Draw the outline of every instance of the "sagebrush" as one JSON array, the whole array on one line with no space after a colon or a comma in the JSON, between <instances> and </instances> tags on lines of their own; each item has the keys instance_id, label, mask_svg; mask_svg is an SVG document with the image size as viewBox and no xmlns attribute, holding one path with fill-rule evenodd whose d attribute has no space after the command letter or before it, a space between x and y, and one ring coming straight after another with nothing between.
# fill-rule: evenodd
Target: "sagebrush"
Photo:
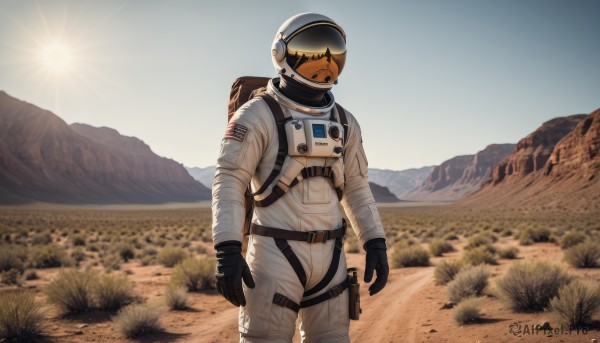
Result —
<instances>
[{"instance_id":1,"label":"sagebrush","mask_svg":"<svg viewBox=\"0 0 600 343\"><path fill-rule=\"evenodd\" d=\"M451 282L447 284L446 292L449 300L454 303L458 303L462 300L471 297L481 296L488 283L489 273L484 265L479 265L475 266L469 266L465 267L459 271Z\"/></svg>"},{"instance_id":2,"label":"sagebrush","mask_svg":"<svg viewBox=\"0 0 600 343\"><path fill-rule=\"evenodd\" d=\"M511 265L507 271L496 281L496 286L501 296L509 307L516 311L542 311L547 307L551 298L557 295L560 288L569 282L571 278L563 269L560 265L544 261L519 261Z\"/></svg>"},{"instance_id":3,"label":"sagebrush","mask_svg":"<svg viewBox=\"0 0 600 343\"><path fill-rule=\"evenodd\" d=\"M35 302L35 297L34 293L26 291L9 291L0 293L0 341L8 341L25 342L32 341L36 338L43 335L44 331L43 320L44 322L44 315L39 306Z\"/></svg>"},{"instance_id":4,"label":"sagebrush","mask_svg":"<svg viewBox=\"0 0 600 343\"><path fill-rule=\"evenodd\" d=\"M590 322L592 318L595 314L600 312L600 285L597 281L589 280L575 279L570 283L561 287L558 292L557 296L551 299L549 309L557 314L562 323L567 324L571 324L581 326Z\"/></svg>"}]
</instances>

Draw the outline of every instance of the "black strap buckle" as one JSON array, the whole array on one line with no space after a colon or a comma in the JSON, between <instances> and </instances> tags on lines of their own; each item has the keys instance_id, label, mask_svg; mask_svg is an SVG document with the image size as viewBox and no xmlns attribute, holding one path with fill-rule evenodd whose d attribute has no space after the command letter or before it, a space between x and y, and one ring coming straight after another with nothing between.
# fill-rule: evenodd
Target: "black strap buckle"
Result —
<instances>
[{"instance_id":1,"label":"black strap buckle","mask_svg":"<svg viewBox=\"0 0 600 343\"><path fill-rule=\"evenodd\" d=\"M342 286L340 285L338 285L329 290L329 294L333 297L335 298L336 297L343 293L344 290Z\"/></svg>"},{"instance_id":2,"label":"black strap buckle","mask_svg":"<svg viewBox=\"0 0 600 343\"><path fill-rule=\"evenodd\" d=\"M309 231L311 232L307 232L307 242L310 243L323 243L327 241L329 237L328 231Z\"/></svg>"},{"instance_id":3,"label":"black strap buckle","mask_svg":"<svg viewBox=\"0 0 600 343\"><path fill-rule=\"evenodd\" d=\"M275 292L272 303L275 304L279 306L288 308L296 312L298 312L300 308L300 305L294 302L290 299L284 295Z\"/></svg>"}]
</instances>

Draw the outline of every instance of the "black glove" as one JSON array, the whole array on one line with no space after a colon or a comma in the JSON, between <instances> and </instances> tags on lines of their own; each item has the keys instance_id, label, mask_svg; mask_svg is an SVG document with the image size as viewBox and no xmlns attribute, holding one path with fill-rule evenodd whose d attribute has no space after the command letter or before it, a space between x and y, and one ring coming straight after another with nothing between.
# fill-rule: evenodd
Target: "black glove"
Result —
<instances>
[{"instance_id":1,"label":"black glove","mask_svg":"<svg viewBox=\"0 0 600 343\"><path fill-rule=\"evenodd\" d=\"M219 293L235 306L246 306L246 301L242 286L242 279L249 288L254 288L255 284L248 266L241 254L241 243L237 241L226 241L215 246L217 259L216 286Z\"/></svg>"},{"instance_id":2,"label":"black glove","mask_svg":"<svg viewBox=\"0 0 600 343\"><path fill-rule=\"evenodd\" d=\"M388 279L389 269L386 250L387 250L386 244L384 238L374 238L365 243L364 248L366 252L366 263L364 281L367 283L371 282L375 270L377 276L375 281L369 288L369 293L371 296L382 290L386 284Z\"/></svg>"}]
</instances>

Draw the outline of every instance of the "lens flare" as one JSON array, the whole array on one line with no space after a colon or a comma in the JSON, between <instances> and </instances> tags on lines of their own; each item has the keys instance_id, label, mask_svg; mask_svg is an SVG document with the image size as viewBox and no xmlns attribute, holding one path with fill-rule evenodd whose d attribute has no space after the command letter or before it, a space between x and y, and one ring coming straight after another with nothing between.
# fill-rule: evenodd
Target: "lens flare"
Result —
<instances>
[{"instance_id":1,"label":"lens flare","mask_svg":"<svg viewBox=\"0 0 600 343\"><path fill-rule=\"evenodd\" d=\"M52 43L47 46L43 51L42 60L45 67L52 70L57 71L63 71L69 68L72 62L72 52L70 48L66 45L62 43Z\"/></svg>"}]
</instances>

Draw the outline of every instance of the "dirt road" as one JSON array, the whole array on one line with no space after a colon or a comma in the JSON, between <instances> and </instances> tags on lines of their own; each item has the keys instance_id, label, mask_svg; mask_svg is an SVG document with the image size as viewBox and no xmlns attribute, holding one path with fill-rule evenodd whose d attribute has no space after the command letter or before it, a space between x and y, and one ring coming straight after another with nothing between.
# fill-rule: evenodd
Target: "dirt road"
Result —
<instances>
[{"instance_id":1,"label":"dirt road","mask_svg":"<svg viewBox=\"0 0 600 343\"><path fill-rule=\"evenodd\" d=\"M432 282L433 268L405 270L396 269L391 271L389 281L383 292L372 297L365 293L361 294L363 313L359 321L351 321L350 334L352 342L395 342L402 336L402 341L409 342L414 341L419 327L415 321L419 318L411 312L411 303L421 297L419 293L427 283ZM398 331L399 324L404 329Z\"/></svg>"},{"instance_id":2,"label":"dirt road","mask_svg":"<svg viewBox=\"0 0 600 343\"><path fill-rule=\"evenodd\" d=\"M427 283L431 283L433 268L415 268L413 269L395 269L391 271L388 284L382 293L372 297L368 296L368 285L361 285L361 298L363 311L360 321L351 321L350 334L352 342L396 342L401 337L403 341L414 341L419 326L416 322L417 318L411 311L411 303L423 296L419 293ZM212 314L194 326L190 338L197 338L203 342L233 342L237 340L237 321L238 309L229 306ZM298 331L294 338L294 342L300 342ZM403 329L399 334L398 325L402 323Z\"/></svg>"}]
</instances>

